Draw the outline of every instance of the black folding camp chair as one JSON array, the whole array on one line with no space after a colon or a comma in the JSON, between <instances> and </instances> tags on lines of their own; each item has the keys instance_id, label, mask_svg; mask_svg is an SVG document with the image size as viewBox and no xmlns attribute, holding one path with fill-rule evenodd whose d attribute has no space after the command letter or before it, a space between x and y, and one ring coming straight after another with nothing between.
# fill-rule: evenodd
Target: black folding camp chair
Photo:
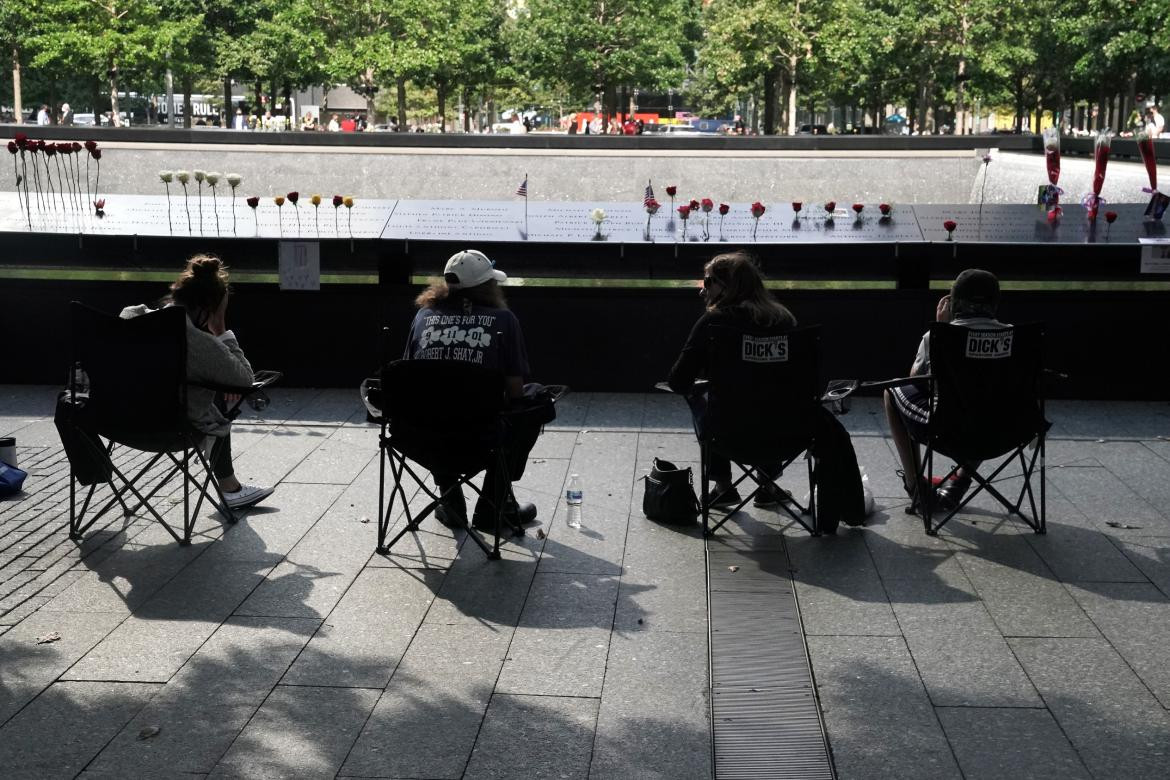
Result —
<instances>
[{"instance_id":1,"label":"black folding camp chair","mask_svg":"<svg viewBox=\"0 0 1170 780\"><path fill-rule=\"evenodd\" d=\"M182 545L189 545L195 520L205 499L231 524L238 518L227 504L203 448L207 436L193 427L187 419L186 340L187 315L182 307L170 307L127 320L72 302L70 308L72 335L72 358L68 386L59 403L57 423L70 463L70 538L78 539L111 509L119 504L127 517L142 507ZM174 528L150 502L177 474L182 476L183 517L181 530ZM258 392L281 376L276 372L260 372L251 387L200 386L245 397ZM117 447L152 453L130 476L113 459ZM113 495L86 520L96 489L105 483ZM149 474L164 457L172 464L161 476ZM77 484L88 487L81 508L77 509ZM201 480L193 471L197 463L204 470ZM198 496L193 508L190 501L192 487ZM238 413L239 402L228 413L229 418ZM131 508L128 498L138 502Z\"/></svg>"},{"instance_id":2,"label":"black folding camp chair","mask_svg":"<svg viewBox=\"0 0 1170 780\"><path fill-rule=\"evenodd\" d=\"M893 381L897 384L917 381L928 384L931 411L925 437L917 442L926 446L917 484L933 486L918 504L927 534L933 535L983 490L1039 534L1046 533L1044 461L1046 432L1050 425L1045 418L1042 380L1043 324L1014 325L996 329L976 329L935 322L930 327L930 375ZM974 488L936 523L935 512L939 488L961 468L974 480ZM1018 461L1023 482L1014 502L1003 495L994 483L1009 465ZM937 485L933 485L933 465L936 452L956 462ZM972 465L1003 458L986 477ZM1039 471L1039 490L1033 490L1032 477ZM1023 512L1025 498L1029 512Z\"/></svg>"},{"instance_id":3,"label":"black folding camp chair","mask_svg":"<svg viewBox=\"0 0 1170 780\"><path fill-rule=\"evenodd\" d=\"M469 525L468 534L490 559L498 559L501 534L522 535L524 530L510 520L504 510L512 491L508 465L505 381L500 372L461 362L429 360L397 360L382 368L378 408L380 425L379 516L376 552L385 555L406 534L416 532L424 519L435 511L448 493L462 490L465 484L489 502L495 519L493 545L489 546L477 531ZM407 474L431 500L423 509L413 514L403 480ZM429 486L425 474L419 475L412 462L428 472L457 476L456 482L441 494ZM406 523L389 543L385 542L394 514L396 498L401 501ZM500 484L476 486L472 479L494 461ZM394 482L386 500L385 477L388 462Z\"/></svg>"},{"instance_id":4,"label":"black folding camp chair","mask_svg":"<svg viewBox=\"0 0 1170 780\"><path fill-rule=\"evenodd\" d=\"M763 489L775 487L774 478L813 446L815 426L822 400L818 391L820 327L801 328L782 333L720 326L712 329L709 358L707 405L698 433L701 456L701 509L705 536L710 536ZM749 479L753 490L712 527L710 520L712 502L719 497L711 495L708 468L713 453L727 458L744 472L732 485L736 488ZM821 534L817 521L813 458L807 459L810 500L807 508L794 500L779 504L790 517L815 537Z\"/></svg>"}]
</instances>

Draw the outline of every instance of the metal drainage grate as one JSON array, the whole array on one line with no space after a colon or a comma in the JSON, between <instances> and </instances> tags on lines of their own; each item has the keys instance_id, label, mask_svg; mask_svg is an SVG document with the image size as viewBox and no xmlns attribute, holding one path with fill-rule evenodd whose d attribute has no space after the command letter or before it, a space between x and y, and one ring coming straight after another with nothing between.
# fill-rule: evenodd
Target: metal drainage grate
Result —
<instances>
[{"instance_id":1,"label":"metal drainage grate","mask_svg":"<svg viewBox=\"0 0 1170 780\"><path fill-rule=\"evenodd\" d=\"M829 755L787 561L784 550L754 551L728 549L708 544L708 567L711 687L716 780L776 779L833 780L835 776Z\"/></svg>"}]
</instances>

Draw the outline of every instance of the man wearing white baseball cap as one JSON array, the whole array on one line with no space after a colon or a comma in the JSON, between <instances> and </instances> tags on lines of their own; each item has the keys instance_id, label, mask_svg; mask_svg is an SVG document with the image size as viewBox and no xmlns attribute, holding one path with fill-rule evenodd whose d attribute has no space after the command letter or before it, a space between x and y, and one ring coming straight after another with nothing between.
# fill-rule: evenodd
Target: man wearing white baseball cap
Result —
<instances>
[{"instance_id":1,"label":"man wearing white baseball cap","mask_svg":"<svg viewBox=\"0 0 1170 780\"><path fill-rule=\"evenodd\" d=\"M416 299L418 311L412 324L406 354L407 359L459 361L500 371L504 375L509 398L523 399L524 381L530 372L523 336L518 319L507 307L500 285L508 276L494 267L494 262L479 250L467 249L456 253L446 262L443 280L434 280ZM480 496L473 517L473 526L491 531L496 527L491 508L497 499L504 499L513 522L523 524L536 519L536 507L529 503L517 505L512 497ZM525 426L513 425L508 444L510 481L522 477L528 454L539 434L539 424L531 430L516 430ZM451 490L449 496L435 513L444 526L461 527L467 524L466 507L461 490ZM437 485L445 493L458 482L456 475L434 474ZM499 485L494 463L485 472L485 485Z\"/></svg>"}]
</instances>

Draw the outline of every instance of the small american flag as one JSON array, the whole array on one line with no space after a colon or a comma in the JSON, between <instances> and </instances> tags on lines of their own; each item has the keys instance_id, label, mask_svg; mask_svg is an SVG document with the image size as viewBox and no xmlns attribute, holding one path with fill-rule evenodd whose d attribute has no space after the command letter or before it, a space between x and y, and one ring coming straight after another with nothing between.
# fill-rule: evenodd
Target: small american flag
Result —
<instances>
[{"instance_id":1,"label":"small american flag","mask_svg":"<svg viewBox=\"0 0 1170 780\"><path fill-rule=\"evenodd\" d=\"M655 196L650 182L649 181L645 190L643 205L645 206L648 205L650 201L655 200Z\"/></svg>"},{"instance_id":2,"label":"small american flag","mask_svg":"<svg viewBox=\"0 0 1170 780\"><path fill-rule=\"evenodd\" d=\"M515 195L527 198L527 186L528 180L526 176L517 188Z\"/></svg>"}]
</instances>

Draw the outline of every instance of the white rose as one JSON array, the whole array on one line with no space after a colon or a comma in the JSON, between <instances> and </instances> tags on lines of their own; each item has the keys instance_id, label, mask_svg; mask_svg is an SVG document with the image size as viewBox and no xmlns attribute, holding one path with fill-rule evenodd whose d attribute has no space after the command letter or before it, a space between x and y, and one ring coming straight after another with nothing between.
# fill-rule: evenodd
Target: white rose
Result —
<instances>
[{"instance_id":1,"label":"white rose","mask_svg":"<svg viewBox=\"0 0 1170 780\"><path fill-rule=\"evenodd\" d=\"M599 225L606 219L606 214L604 210L600 208L596 208L592 210L591 215L593 221Z\"/></svg>"},{"instance_id":2,"label":"white rose","mask_svg":"<svg viewBox=\"0 0 1170 780\"><path fill-rule=\"evenodd\" d=\"M164 170L159 172L159 176L162 181L166 183L172 182L174 178L174 173L168 170Z\"/></svg>"}]
</instances>

